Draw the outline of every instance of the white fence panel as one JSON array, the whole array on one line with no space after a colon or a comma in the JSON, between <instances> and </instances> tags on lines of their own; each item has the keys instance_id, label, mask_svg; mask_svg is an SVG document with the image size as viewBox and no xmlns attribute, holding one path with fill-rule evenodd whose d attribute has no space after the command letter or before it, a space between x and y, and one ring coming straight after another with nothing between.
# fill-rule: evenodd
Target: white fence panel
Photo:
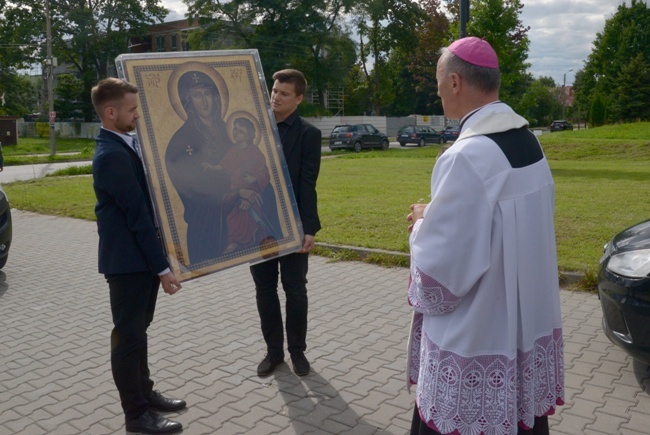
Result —
<instances>
[{"instance_id":1,"label":"white fence panel","mask_svg":"<svg viewBox=\"0 0 650 435\"><path fill-rule=\"evenodd\" d=\"M399 128L405 125L429 125L436 129L442 129L446 124L444 116L426 115L413 115L408 117L359 116L308 117L306 119L322 132L323 138L329 138L331 132L335 126L346 124L371 124L376 127L379 131L386 133L389 137L395 137ZM95 138L99 132L101 123L68 122L54 122L57 137L76 138ZM17 128L19 137L36 137L36 122L17 122Z\"/></svg>"},{"instance_id":2,"label":"white fence panel","mask_svg":"<svg viewBox=\"0 0 650 435\"><path fill-rule=\"evenodd\" d=\"M317 128L320 129L324 138L328 138L335 126L345 124L371 124L381 131L385 133L390 137L395 137L399 128L405 125L428 125L438 130L442 129L446 126L445 116L429 115L414 115L407 117L393 117L371 116L345 116L323 117L311 117L305 118Z\"/></svg>"}]
</instances>

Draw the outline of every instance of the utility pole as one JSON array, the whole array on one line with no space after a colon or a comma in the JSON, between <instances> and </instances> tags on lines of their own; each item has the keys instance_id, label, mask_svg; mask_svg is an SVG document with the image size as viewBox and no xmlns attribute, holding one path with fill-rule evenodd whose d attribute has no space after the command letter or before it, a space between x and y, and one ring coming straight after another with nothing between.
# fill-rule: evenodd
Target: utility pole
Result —
<instances>
[{"instance_id":1,"label":"utility pole","mask_svg":"<svg viewBox=\"0 0 650 435\"><path fill-rule=\"evenodd\" d=\"M54 123L56 118L56 114L54 111L53 78L53 70L52 41L51 19L50 0L46 0L46 26L47 48L47 57L46 61L47 73L47 82L49 105L49 111L48 115L49 119L50 155L56 155L55 134L55 127Z\"/></svg>"}]
</instances>

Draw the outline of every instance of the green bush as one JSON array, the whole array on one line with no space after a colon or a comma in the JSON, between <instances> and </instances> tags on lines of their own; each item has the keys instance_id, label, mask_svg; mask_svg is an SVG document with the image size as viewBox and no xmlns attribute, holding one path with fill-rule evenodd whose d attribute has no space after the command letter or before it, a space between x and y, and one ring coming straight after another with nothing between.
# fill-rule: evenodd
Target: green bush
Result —
<instances>
[{"instance_id":1,"label":"green bush","mask_svg":"<svg viewBox=\"0 0 650 435\"><path fill-rule=\"evenodd\" d=\"M36 122L36 134L40 137L44 137L48 136L49 138L49 123L47 122Z\"/></svg>"},{"instance_id":2,"label":"green bush","mask_svg":"<svg viewBox=\"0 0 650 435\"><path fill-rule=\"evenodd\" d=\"M596 95L592 103L590 114L590 124L595 127L601 126L605 123L606 117L606 107L604 102L600 95Z\"/></svg>"}]
</instances>

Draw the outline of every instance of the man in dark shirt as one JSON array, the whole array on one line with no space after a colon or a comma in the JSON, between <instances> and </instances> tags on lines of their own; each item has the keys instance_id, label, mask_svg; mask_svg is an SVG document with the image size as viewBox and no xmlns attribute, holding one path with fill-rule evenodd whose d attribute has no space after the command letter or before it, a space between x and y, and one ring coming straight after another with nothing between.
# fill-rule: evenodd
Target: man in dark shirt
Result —
<instances>
[{"instance_id":1,"label":"man in dark shirt","mask_svg":"<svg viewBox=\"0 0 650 435\"><path fill-rule=\"evenodd\" d=\"M273 76L274 84L271 93L271 102L281 141L304 232L302 249L298 252L251 266L251 271L256 287L256 297L262 332L267 346L267 354L256 370L259 376L269 376L277 366L284 361L284 341L282 315L278 292L278 278L281 274L281 281L286 297L286 327L288 348L295 373L300 376L309 374L310 366L305 356L308 306L307 288L308 254L314 247L314 237L320 226L317 208L316 183L320 167L321 149L321 132L298 115L298 106L302 102L307 85L304 75L300 71L289 69L276 72Z\"/></svg>"}]
</instances>

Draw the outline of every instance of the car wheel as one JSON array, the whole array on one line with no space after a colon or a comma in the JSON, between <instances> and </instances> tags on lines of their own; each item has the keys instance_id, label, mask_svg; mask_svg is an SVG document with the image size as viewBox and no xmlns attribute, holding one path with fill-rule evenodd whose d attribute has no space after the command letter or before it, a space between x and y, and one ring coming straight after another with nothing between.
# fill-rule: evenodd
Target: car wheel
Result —
<instances>
[{"instance_id":1,"label":"car wheel","mask_svg":"<svg viewBox=\"0 0 650 435\"><path fill-rule=\"evenodd\" d=\"M399 142L399 143L401 147L405 147L406 143L404 142Z\"/></svg>"},{"instance_id":2,"label":"car wheel","mask_svg":"<svg viewBox=\"0 0 650 435\"><path fill-rule=\"evenodd\" d=\"M358 141L354 143L353 148L354 152L360 152L362 149L362 143L359 141Z\"/></svg>"},{"instance_id":3,"label":"car wheel","mask_svg":"<svg viewBox=\"0 0 650 435\"><path fill-rule=\"evenodd\" d=\"M418 144L419 147L422 147L426 145L426 143L424 139L425 138L421 138Z\"/></svg>"},{"instance_id":4,"label":"car wheel","mask_svg":"<svg viewBox=\"0 0 650 435\"><path fill-rule=\"evenodd\" d=\"M0 269L2 269L6 264L8 259L8 255L4 256L6 257L0 258Z\"/></svg>"},{"instance_id":5,"label":"car wheel","mask_svg":"<svg viewBox=\"0 0 650 435\"><path fill-rule=\"evenodd\" d=\"M382 151L383 150L387 150L389 147L389 142L387 140L383 140L381 144Z\"/></svg>"},{"instance_id":6,"label":"car wheel","mask_svg":"<svg viewBox=\"0 0 650 435\"><path fill-rule=\"evenodd\" d=\"M438 142L438 144L444 144L446 142L444 138L445 137L440 136L442 137L439 137Z\"/></svg>"}]
</instances>

